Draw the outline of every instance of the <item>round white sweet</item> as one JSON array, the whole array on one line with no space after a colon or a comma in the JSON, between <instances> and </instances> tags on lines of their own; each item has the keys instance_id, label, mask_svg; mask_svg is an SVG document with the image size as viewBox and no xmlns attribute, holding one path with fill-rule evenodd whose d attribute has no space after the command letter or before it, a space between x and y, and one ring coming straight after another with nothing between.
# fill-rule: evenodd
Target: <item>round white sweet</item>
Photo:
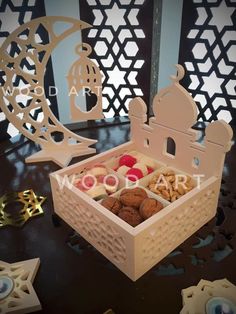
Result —
<instances>
[{"instance_id":1,"label":"round white sweet","mask_svg":"<svg viewBox=\"0 0 236 314\"><path fill-rule=\"evenodd\" d=\"M148 174L148 170L146 165L143 163L139 162L135 164L134 164L133 168L135 168L141 170L143 174L143 176L146 176Z\"/></svg>"},{"instance_id":2,"label":"round white sweet","mask_svg":"<svg viewBox=\"0 0 236 314\"><path fill-rule=\"evenodd\" d=\"M106 196L107 194L107 193L103 184L100 184L96 186L87 191L86 193L93 198L99 198L103 196Z\"/></svg>"},{"instance_id":3,"label":"round white sweet","mask_svg":"<svg viewBox=\"0 0 236 314\"><path fill-rule=\"evenodd\" d=\"M154 169L156 165L155 166L155 161L149 157L145 156L143 156L139 159L139 163L141 163L147 166L147 167L151 167L150 168Z\"/></svg>"},{"instance_id":4,"label":"round white sweet","mask_svg":"<svg viewBox=\"0 0 236 314\"><path fill-rule=\"evenodd\" d=\"M122 166L117 169L117 173L118 173L123 176L125 176L127 172L127 171L131 168L125 165Z\"/></svg>"},{"instance_id":5,"label":"round white sweet","mask_svg":"<svg viewBox=\"0 0 236 314\"><path fill-rule=\"evenodd\" d=\"M108 172L106 168L104 167L96 166L98 167L94 166L96 167L90 169L90 170L87 171L87 173L95 176L106 175L107 175Z\"/></svg>"}]
</instances>

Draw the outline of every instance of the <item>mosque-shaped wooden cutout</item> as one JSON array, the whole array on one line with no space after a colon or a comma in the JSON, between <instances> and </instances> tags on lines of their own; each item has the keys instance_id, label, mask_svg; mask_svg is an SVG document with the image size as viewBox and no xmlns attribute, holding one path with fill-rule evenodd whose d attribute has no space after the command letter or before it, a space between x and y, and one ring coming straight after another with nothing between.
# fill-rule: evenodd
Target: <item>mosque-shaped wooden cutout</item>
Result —
<instances>
[{"instance_id":1,"label":"mosque-shaped wooden cutout","mask_svg":"<svg viewBox=\"0 0 236 314\"><path fill-rule=\"evenodd\" d=\"M131 138L139 150L149 155L162 162L180 169L192 174L204 174L205 179L213 175L217 176L221 176L224 162L225 153L229 151L231 147L231 141L233 134L231 127L223 120L219 120L209 124L206 128L204 142L200 143L197 141L199 133L191 127L197 122L197 105L191 96L178 82L184 77L184 70L182 66L177 65L178 72L177 77L172 77L173 83L171 86L163 89L154 97L153 106L154 117L150 118L149 125L147 125L146 105L141 98L136 98L130 102L129 116L131 121ZM172 144L174 153L168 153L168 142Z\"/></svg>"}]
</instances>

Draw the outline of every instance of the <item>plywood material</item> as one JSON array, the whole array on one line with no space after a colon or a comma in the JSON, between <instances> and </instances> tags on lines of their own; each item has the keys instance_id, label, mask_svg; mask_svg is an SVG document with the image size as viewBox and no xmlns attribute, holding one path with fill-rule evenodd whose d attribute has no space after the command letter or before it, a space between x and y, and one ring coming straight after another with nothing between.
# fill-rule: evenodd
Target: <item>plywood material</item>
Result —
<instances>
[{"instance_id":1,"label":"plywood material","mask_svg":"<svg viewBox=\"0 0 236 314\"><path fill-rule=\"evenodd\" d=\"M0 96L1 98L0 107L10 122L24 135L39 145L41 149L40 152L27 158L25 162L36 162L52 160L62 167L67 166L72 157L94 153L96 149L88 147L96 143L96 140L88 139L73 133L63 126L54 115L51 110L44 93L44 82L45 68L51 53L58 43L60 43L64 38L77 31L90 27L87 23L67 17L40 17L22 25L7 37L0 49L1 63L1 69L5 83L0 90ZM66 28L63 32L59 34L55 31L57 23L64 23ZM42 31L49 39L49 43L44 43L40 37ZM40 122L35 118L33 113L36 109L41 114ZM21 88L15 88L15 82L20 81ZM32 70L28 71L25 67L25 64L30 65ZM22 102L22 95L27 95L23 97L28 101ZM16 52L12 53L13 45ZM58 135L60 140L55 140Z\"/></svg>"},{"instance_id":2,"label":"plywood material","mask_svg":"<svg viewBox=\"0 0 236 314\"><path fill-rule=\"evenodd\" d=\"M34 290L32 285L37 272L39 267L40 261L38 257L34 259L28 260L20 262L10 264L2 261L0 261L0 277L3 276L9 277L13 282L14 286L11 292L7 297L0 301L0 313L3 314L8 313L21 314L26 313L30 313L41 310L41 306L37 296Z\"/></svg>"},{"instance_id":3,"label":"plywood material","mask_svg":"<svg viewBox=\"0 0 236 314\"><path fill-rule=\"evenodd\" d=\"M206 129L206 135L204 143L200 144L197 141L197 132L191 128L197 121L197 107L195 102L189 93L179 84L179 80L183 78L184 74L184 68L177 64L178 73L176 77L172 76L172 84L158 93L153 100L153 109L155 116L150 119L149 126L145 124L147 118L144 103L139 97L131 101L129 115L131 122L131 140L136 143L140 151L145 153L168 165L181 169L189 173L202 174L207 178L213 175L217 176L221 176L225 153L231 148L232 131L231 127L225 122L221 120L216 121L208 125ZM167 153L167 142L168 138L172 139L176 145L175 154L171 155ZM143 144L148 141L149 146Z\"/></svg>"},{"instance_id":4,"label":"plywood material","mask_svg":"<svg viewBox=\"0 0 236 314\"><path fill-rule=\"evenodd\" d=\"M184 74L183 68L179 64L177 77L172 77L172 84L156 95L153 103L155 116L146 124L147 119L146 106L141 98L135 98L130 103L129 115L131 123L131 141L108 151L56 172L50 175L55 212L123 272L134 281L139 278L215 216L217 205L225 154L230 147L232 134L230 126L220 121L215 122L208 126L204 143L197 142L197 132L191 128L197 117L196 104L189 94L179 83ZM171 203L167 202L165 208L134 228L129 225L68 182L62 186L63 180L74 173L79 173L86 168L98 163L103 163L111 167L115 167L115 161L123 154L128 154L132 151L136 151L154 159L161 168L155 171L162 171L166 166L179 174L187 174L197 180L194 176L198 175L202 181L200 185L196 184L194 188ZM175 153L167 151L167 138L172 138L175 144ZM139 185L145 188L149 177L139 180ZM157 195L153 194L154 198L158 199Z\"/></svg>"},{"instance_id":5,"label":"plywood material","mask_svg":"<svg viewBox=\"0 0 236 314\"><path fill-rule=\"evenodd\" d=\"M212 282L202 279L197 286L192 286L182 290L183 308L179 314L197 314L204 313L211 314L207 311L207 305L210 300L215 297L219 297L228 300L234 304L234 311L236 308L236 286L226 279L216 280ZM234 312L228 311L226 313L232 313Z\"/></svg>"},{"instance_id":6,"label":"plywood material","mask_svg":"<svg viewBox=\"0 0 236 314\"><path fill-rule=\"evenodd\" d=\"M91 46L85 43L79 44L76 48L76 52L80 58L74 62L69 71L67 78L69 87L70 101L70 105L71 117L72 121L85 120L91 120L100 119L104 118L102 110L102 76L97 65L91 60L88 57L92 51ZM81 91L85 97L87 93L90 98L91 94L97 97L96 103L92 109L88 111L82 111L76 102L76 97Z\"/></svg>"}]
</instances>

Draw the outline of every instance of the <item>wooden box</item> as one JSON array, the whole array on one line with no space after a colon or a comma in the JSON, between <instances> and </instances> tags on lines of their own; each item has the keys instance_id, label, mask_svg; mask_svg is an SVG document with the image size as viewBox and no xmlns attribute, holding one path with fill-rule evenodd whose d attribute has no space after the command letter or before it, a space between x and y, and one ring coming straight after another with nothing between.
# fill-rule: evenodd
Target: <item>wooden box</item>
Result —
<instances>
[{"instance_id":1,"label":"wooden box","mask_svg":"<svg viewBox=\"0 0 236 314\"><path fill-rule=\"evenodd\" d=\"M147 125L146 106L140 97L133 99L130 103L129 115L131 123L131 141L115 148L53 173L50 176L55 212L108 259L130 278L135 281L216 215L217 205L225 154L231 148L232 129L223 121L216 121L208 125L206 129L206 134L203 142L198 142L198 132L190 128L195 124L197 117L197 108L195 102L185 89L179 83L179 79L183 77L182 68L179 67L179 73L177 77L172 78L173 82L171 86L160 91L155 97L153 103L154 116ZM79 173L86 168L98 163L112 164L116 162L117 158L123 154L132 151L136 151L144 154L154 159L157 164L157 171L167 168L171 168L180 173L186 173L195 179L196 187L172 203L162 200L165 208L134 228L109 211L96 201L72 185L67 178L75 173ZM170 138L175 152L171 154L168 150L168 142ZM146 187L148 178L140 179L140 186ZM148 193L160 200L160 197L148 191ZM125 185L122 179L120 189ZM197 183L201 178L201 184Z\"/></svg>"}]
</instances>

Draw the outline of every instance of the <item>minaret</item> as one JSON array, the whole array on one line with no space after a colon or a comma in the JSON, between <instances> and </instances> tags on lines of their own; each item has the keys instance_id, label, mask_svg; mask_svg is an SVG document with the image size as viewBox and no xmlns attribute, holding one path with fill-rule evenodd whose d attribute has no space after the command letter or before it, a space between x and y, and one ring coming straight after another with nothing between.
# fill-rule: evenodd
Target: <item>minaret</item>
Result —
<instances>
[{"instance_id":1,"label":"minaret","mask_svg":"<svg viewBox=\"0 0 236 314\"><path fill-rule=\"evenodd\" d=\"M231 127L223 120L218 120L211 123L207 126L205 133L206 133L205 138L205 150L204 171L210 175L214 175L218 177L221 177L223 169L225 157L225 154L231 149L232 143L233 132Z\"/></svg>"},{"instance_id":2,"label":"minaret","mask_svg":"<svg viewBox=\"0 0 236 314\"><path fill-rule=\"evenodd\" d=\"M145 102L139 97L137 97L130 101L129 108L129 118L131 123L130 124L130 133L131 141L135 142L141 151L144 149L144 144L143 146L144 140L144 130L145 126L149 127L144 123L147 121L147 108Z\"/></svg>"}]
</instances>

